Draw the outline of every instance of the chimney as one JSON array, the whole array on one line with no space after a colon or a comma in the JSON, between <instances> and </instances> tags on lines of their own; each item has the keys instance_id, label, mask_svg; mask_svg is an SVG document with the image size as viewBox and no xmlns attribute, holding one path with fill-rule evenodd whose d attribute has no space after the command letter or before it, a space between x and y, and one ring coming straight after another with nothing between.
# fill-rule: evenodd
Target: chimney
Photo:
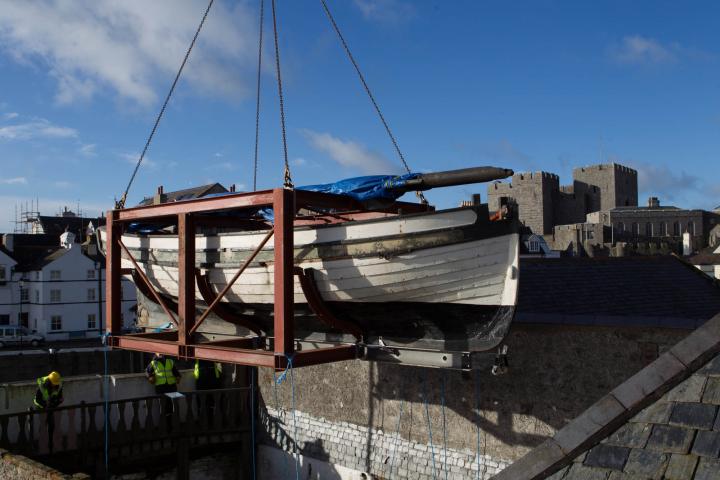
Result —
<instances>
[{"instance_id":1,"label":"chimney","mask_svg":"<svg viewBox=\"0 0 720 480\"><path fill-rule=\"evenodd\" d=\"M658 198L656 197L649 197L648 200L648 207L651 208L658 208L660 207L660 203Z\"/></svg>"},{"instance_id":2,"label":"chimney","mask_svg":"<svg viewBox=\"0 0 720 480\"><path fill-rule=\"evenodd\" d=\"M153 199L153 205L164 203L167 201L167 195L164 194L164 190L163 186L159 186L155 195Z\"/></svg>"}]
</instances>

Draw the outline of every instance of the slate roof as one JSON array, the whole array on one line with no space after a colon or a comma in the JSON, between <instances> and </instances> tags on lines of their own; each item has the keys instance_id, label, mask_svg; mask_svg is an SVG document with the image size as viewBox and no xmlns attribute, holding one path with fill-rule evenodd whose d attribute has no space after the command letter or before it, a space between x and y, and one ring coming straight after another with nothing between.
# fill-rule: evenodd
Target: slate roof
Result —
<instances>
[{"instance_id":1,"label":"slate roof","mask_svg":"<svg viewBox=\"0 0 720 480\"><path fill-rule=\"evenodd\" d=\"M57 237L67 230L75 234L80 238L84 237L85 230L91 221L96 228L100 225L105 225L105 219L101 217L53 216L37 216L38 221L42 226L44 234L48 234Z\"/></svg>"},{"instance_id":2,"label":"slate roof","mask_svg":"<svg viewBox=\"0 0 720 480\"><path fill-rule=\"evenodd\" d=\"M717 480L720 475L720 357L720 354L704 367L677 386L652 405L646 408L597 445L574 460L572 465L551 476L552 480L576 480L588 478L607 479L620 479L633 475L643 478L661 478L691 480Z\"/></svg>"},{"instance_id":3,"label":"slate roof","mask_svg":"<svg viewBox=\"0 0 720 480\"><path fill-rule=\"evenodd\" d=\"M219 183L215 183L171 192L165 192L164 194L167 202L185 200L202 197L209 194L216 193L223 193L229 191ZM152 205L154 196L143 198L143 200L137 205L140 206Z\"/></svg>"},{"instance_id":4,"label":"slate roof","mask_svg":"<svg viewBox=\"0 0 720 480\"><path fill-rule=\"evenodd\" d=\"M679 258L671 256L640 256L634 257L588 258L567 257L550 259L542 258L520 258L520 271L518 306L515 322L522 323L622 326L649 326L693 329L720 311L720 288L716 282Z\"/></svg>"},{"instance_id":5,"label":"slate roof","mask_svg":"<svg viewBox=\"0 0 720 480\"><path fill-rule=\"evenodd\" d=\"M495 476L494 480L624 480L654 479L683 480L717 480L720 476L720 315L717 315L625 382L614 389L550 438Z\"/></svg>"}]
</instances>

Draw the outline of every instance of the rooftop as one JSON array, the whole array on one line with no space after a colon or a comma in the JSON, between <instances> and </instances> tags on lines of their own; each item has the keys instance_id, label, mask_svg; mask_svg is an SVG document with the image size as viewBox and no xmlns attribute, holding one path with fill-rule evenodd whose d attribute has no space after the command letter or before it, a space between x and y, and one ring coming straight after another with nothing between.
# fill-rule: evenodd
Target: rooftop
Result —
<instances>
[{"instance_id":1,"label":"rooftop","mask_svg":"<svg viewBox=\"0 0 720 480\"><path fill-rule=\"evenodd\" d=\"M565 257L551 259L543 258L521 258L518 308L515 321L519 323L541 323L614 326L649 326L693 329L720 310L720 289L715 281L684 261L674 256L639 256L633 257L589 258Z\"/></svg>"}]
</instances>

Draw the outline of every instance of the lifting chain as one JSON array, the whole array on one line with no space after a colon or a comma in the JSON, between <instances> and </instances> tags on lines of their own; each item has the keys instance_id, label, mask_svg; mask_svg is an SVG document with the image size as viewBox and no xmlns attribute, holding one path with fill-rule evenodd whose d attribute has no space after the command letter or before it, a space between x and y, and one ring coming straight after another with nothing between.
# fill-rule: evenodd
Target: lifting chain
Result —
<instances>
[{"instance_id":1,"label":"lifting chain","mask_svg":"<svg viewBox=\"0 0 720 480\"><path fill-rule=\"evenodd\" d=\"M210 10L215 0L210 0L191 42L186 52L182 62L169 91L164 101L161 109L156 118L154 125L137 162L127 186L123 194L119 200L115 202L115 209L123 209L126 202L128 193L140 166L150 145L156 131L184 68L201 30L206 20Z\"/></svg>"},{"instance_id":2,"label":"lifting chain","mask_svg":"<svg viewBox=\"0 0 720 480\"><path fill-rule=\"evenodd\" d=\"M337 35L365 90L397 153L407 173L412 173L406 161L397 141L390 128L362 73L357 62L351 52L348 45L327 5L326 0L320 0L324 10ZM429 203L421 191L417 191L416 195L424 205Z\"/></svg>"},{"instance_id":3,"label":"lifting chain","mask_svg":"<svg viewBox=\"0 0 720 480\"><path fill-rule=\"evenodd\" d=\"M288 158L287 148L286 133L283 95L280 64L280 58L277 23L276 16L276 9L275 0L271 0L275 51L276 74L277 78L279 103L281 127L284 161L284 188L292 189L293 186Z\"/></svg>"},{"instance_id":4,"label":"lifting chain","mask_svg":"<svg viewBox=\"0 0 720 480\"><path fill-rule=\"evenodd\" d=\"M253 191L257 191L258 152L259 134L260 107L261 81L262 53L263 33L264 11L264 0L260 0L259 38L258 49L257 89L256 98L256 111L254 160L253 181Z\"/></svg>"}]
</instances>

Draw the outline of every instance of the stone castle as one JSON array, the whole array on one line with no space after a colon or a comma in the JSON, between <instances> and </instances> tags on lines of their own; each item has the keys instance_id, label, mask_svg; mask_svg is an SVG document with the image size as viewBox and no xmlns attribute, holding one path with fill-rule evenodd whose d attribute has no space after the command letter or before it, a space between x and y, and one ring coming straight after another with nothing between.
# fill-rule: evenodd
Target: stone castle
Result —
<instances>
[{"instance_id":1,"label":"stone castle","mask_svg":"<svg viewBox=\"0 0 720 480\"><path fill-rule=\"evenodd\" d=\"M543 235L552 234L554 226L586 222L586 214L598 211L607 211L617 207L630 207L638 205L638 179L636 170L619 164L611 163L574 168L572 185L561 186L558 175L549 172L515 173L510 183L499 182L488 185L488 204L491 211L498 210L503 204L512 203L517 206L520 221L534 233Z\"/></svg>"}]
</instances>

